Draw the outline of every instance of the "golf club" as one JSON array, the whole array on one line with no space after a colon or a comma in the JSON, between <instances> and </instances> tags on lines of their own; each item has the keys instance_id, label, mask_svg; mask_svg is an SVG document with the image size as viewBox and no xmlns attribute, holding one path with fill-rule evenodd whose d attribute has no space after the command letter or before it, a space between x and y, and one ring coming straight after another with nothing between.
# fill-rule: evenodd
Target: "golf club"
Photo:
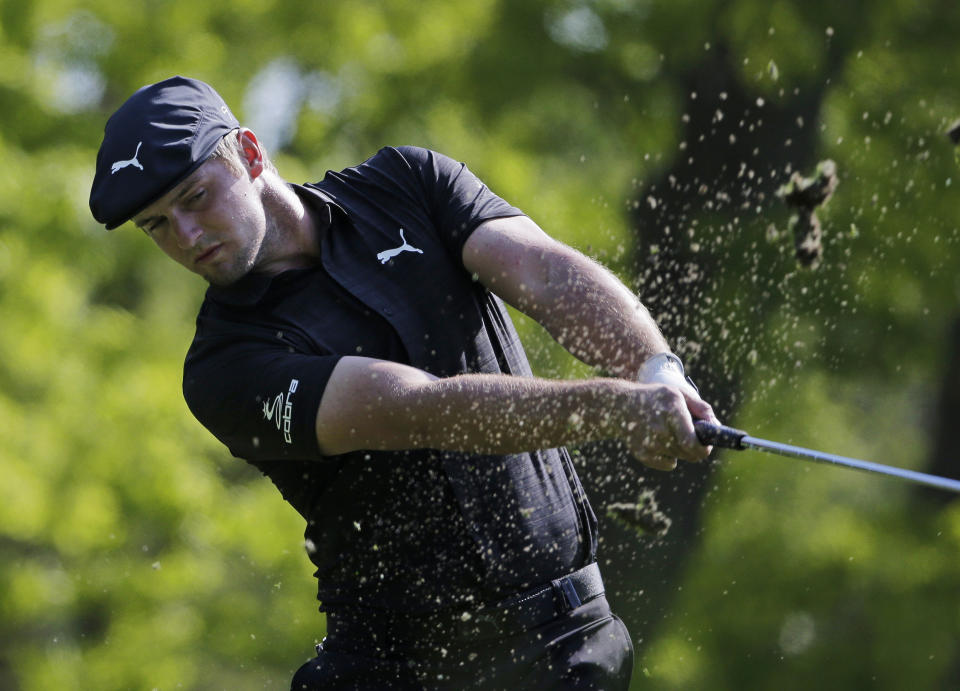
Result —
<instances>
[{"instance_id":1,"label":"golf club","mask_svg":"<svg viewBox=\"0 0 960 691\"><path fill-rule=\"evenodd\" d=\"M702 444L737 450L753 449L781 455L841 466L899 478L923 485L960 493L960 480L952 479L886 465L869 462L752 437L745 432L728 426L714 424L701 420L694 423L697 436Z\"/></svg>"}]
</instances>

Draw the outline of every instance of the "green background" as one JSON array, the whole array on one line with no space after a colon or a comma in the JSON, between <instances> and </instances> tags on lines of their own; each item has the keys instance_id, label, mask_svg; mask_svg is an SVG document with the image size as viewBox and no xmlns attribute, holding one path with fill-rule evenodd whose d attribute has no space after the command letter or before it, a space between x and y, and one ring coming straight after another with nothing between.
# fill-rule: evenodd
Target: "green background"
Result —
<instances>
[{"instance_id":1,"label":"green background","mask_svg":"<svg viewBox=\"0 0 960 691\"><path fill-rule=\"evenodd\" d=\"M417 144L455 156L552 234L608 264L647 301L726 420L761 436L890 464L960 476L960 449L951 443L960 341L950 330L960 314L960 171L946 129L960 114L960 5L950 0L670 0L401 0L378 2L1 0L0 28L0 689L281 689L324 633L299 519L264 478L227 454L190 416L180 396L180 370L205 284L168 260L130 224L109 235L89 217L87 197L104 120L136 87L179 73L205 79L263 136L283 176L299 183L364 159L382 145ZM637 646L636 689L943 689L960 687L960 502L893 480L747 452L723 454L678 476L700 489L669 509L680 527L658 544L605 522L605 561L635 570L612 579L611 598L628 616ZM799 270L776 186L827 157L837 162L841 184L824 210L824 262L816 270ZM606 501L635 499L637 471L624 459L594 464L587 449L578 459L600 514ZM587 375L535 325L519 320L536 370L547 377Z\"/></svg>"}]
</instances>

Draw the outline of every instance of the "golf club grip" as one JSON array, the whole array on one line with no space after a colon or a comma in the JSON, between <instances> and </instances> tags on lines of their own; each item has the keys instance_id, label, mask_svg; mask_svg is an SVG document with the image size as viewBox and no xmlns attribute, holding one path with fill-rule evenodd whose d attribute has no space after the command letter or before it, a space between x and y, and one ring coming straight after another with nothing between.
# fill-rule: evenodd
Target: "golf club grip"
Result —
<instances>
[{"instance_id":1,"label":"golf club grip","mask_svg":"<svg viewBox=\"0 0 960 691\"><path fill-rule=\"evenodd\" d=\"M742 437L748 436L746 432L730 427L722 425L718 425L702 420L698 420L694 422L695 431L700 442L705 446L716 446L730 449L741 450L744 448L741 444Z\"/></svg>"}]
</instances>

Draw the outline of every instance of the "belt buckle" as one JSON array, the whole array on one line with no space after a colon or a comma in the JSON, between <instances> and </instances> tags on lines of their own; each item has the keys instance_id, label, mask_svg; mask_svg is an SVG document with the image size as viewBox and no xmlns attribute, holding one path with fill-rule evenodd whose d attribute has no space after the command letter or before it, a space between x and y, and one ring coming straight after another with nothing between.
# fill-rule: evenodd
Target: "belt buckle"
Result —
<instances>
[{"instance_id":1,"label":"belt buckle","mask_svg":"<svg viewBox=\"0 0 960 691\"><path fill-rule=\"evenodd\" d=\"M568 576L560 579L553 581L554 591L559 597L560 605L560 613L564 614L581 606L582 602L577 592L573 582Z\"/></svg>"}]
</instances>

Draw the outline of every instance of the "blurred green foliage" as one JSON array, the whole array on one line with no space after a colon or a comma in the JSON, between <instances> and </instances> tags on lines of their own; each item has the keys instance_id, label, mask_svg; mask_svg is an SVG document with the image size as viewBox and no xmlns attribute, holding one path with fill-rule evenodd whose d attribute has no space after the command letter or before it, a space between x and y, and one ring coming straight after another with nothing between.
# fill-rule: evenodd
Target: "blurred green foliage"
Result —
<instances>
[{"instance_id":1,"label":"blurred green foliage","mask_svg":"<svg viewBox=\"0 0 960 691\"><path fill-rule=\"evenodd\" d=\"M270 142L281 173L297 182L358 162L385 144L422 144L466 161L494 189L559 237L598 258L643 292L632 211L647 203L646 182L684 156L683 121L692 94L684 76L718 51L757 104L787 104L798 94L823 92L818 116L796 128L815 128L815 151L797 152L797 160L835 159L842 182L824 211L825 263L815 272L797 271L784 211L771 202L744 209L690 208L672 241L723 260L698 304L672 307L690 342L722 356L722 369L743 393L735 423L763 436L907 467L925 466L950 322L960 310L960 174L944 130L959 113L960 7L948 0L805 0L522 0L335 2L131 0L4 0L0 5L0 549L0 689L282 688L324 632L301 539L302 522L264 479L230 456L192 420L180 397L180 368L204 285L168 261L130 226L108 235L89 217L86 201L104 120L138 86L179 72L207 80ZM960 679L960 504L928 501L895 481L746 454L721 456L706 503L701 539L653 640L638 640L637 688L954 688ZM537 371L553 377L585 373L533 324L520 320ZM787 148L794 133L773 133Z\"/></svg>"}]
</instances>

